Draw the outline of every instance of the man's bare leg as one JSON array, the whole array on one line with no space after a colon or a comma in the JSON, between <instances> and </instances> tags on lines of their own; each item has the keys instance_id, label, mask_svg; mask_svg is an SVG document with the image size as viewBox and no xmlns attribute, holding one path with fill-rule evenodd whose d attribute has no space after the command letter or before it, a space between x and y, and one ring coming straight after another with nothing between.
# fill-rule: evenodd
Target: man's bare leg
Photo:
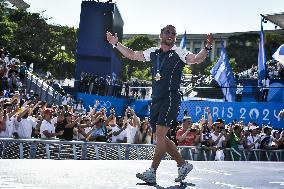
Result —
<instances>
[{"instance_id":1,"label":"man's bare leg","mask_svg":"<svg viewBox=\"0 0 284 189\"><path fill-rule=\"evenodd\" d=\"M167 137L166 136L166 140L167 148L166 146L167 150L166 148L168 154L177 162L177 166L179 167L183 165L185 162L185 161L182 157L180 153L178 151L176 146L174 142Z\"/></svg>"},{"instance_id":2,"label":"man's bare leg","mask_svg":"<svg viewBox=\"0 0 284 189\"><path fill-rule=\"evenodd\" d=\"M179 167L180 166L183 165L185 161L182 158L177 149L175 144L169 139L168 139L166 135L167 135L169 128L165 126L157 125L156 130L156 146L152 164L152 166L156 171L160 163L166 152L168 152L177 163Z\"/></svg>"}]
</instances>

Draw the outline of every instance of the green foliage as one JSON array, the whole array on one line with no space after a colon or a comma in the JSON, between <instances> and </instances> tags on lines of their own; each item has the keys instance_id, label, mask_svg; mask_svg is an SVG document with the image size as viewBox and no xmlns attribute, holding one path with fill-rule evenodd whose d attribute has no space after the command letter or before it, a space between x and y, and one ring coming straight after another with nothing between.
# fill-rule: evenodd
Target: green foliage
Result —
<instances>
[{"instance_id":1,"label":"green foliage","mask_svg":"<svg viewBox=\"0 0 284 189\"><path fill-rule=\"evenodd\" d=\"M3 18L1 22L0 20L0 29L1 27L0 34L0 42L1 46L9 46L15 39L14 40L15 33L14 33L17 29L18 25L16 23L12 22L5 18Z\"/></svg>"},{"instance_id":2,"label":"green foliage","mask_svg":"<svg viewBox=\"0 0 284 189\"><path fill-rule=\"evenodd\" d=\"M226 48L228 55L230 58L234 58L238 65L238 66L233 67L234 72L240 72L247 69L251 68L252 64L257 64L258 54L259 38L259 34L254 34L248 33L250 34L242 34L237 36L233 36L229 37L228 41L228 45Z\"/></svg>"},{"instance_id":3,"label":"green foliage","mask_svg":"<svg viewBox=\"0 0 284 189\"><path fill-rule=\"evenodd\" d=\"M265 34L265 45L266 55L266 59L268 60L272 59L272 56L273 54L277 49L280 45L284 44L284 37L282 35L275 33L268 32L266 33Z\"/></svg>"},{"instance_id":4,"label":"green foliage","mask_svg":"<svg viewBox=\"0 0 284 189\"><path fill-rule=\"evenodd\" d=\"M228 57L235 58L235 62L237 62L237 65L233 66L234 73L235 72L240 72L249 69L252 65L256 65L258 64L258 60L259 42L260 35L259 33L253 34L249 33L251 34L242 34L237 36L233 36L229 37L228 44L226 48L228 53ZM280 34L267 32L264 36L265 36L265 41L266 59L268 60L272 59L272 55L279 46L284 43L284 38Z\"/></svg>"},{"instance_id":5,"label":"green foliage","mask_svg":"<svg viewBox=\"0 0 284 189\"><path fill-rule=\"evenodd\" d=\"M210 72L214 65L217 63L218 59L217 59L214 61L205 68L205 75L211 75L211 73Z\"/></svg>"},{"instance_id":6,"label":"green foliage","mask_svg":"<svg viewBox=\"0 0 284 189\"><path fill-rule=\"evenodd\" d=\"M123 57L122 60L123 64L122 73L122 78L123 80L127 80L131 78L131 77L135 77L141 80L150 80L151 78L150 66L151 66L150 62L143 62L133 61ZM156 45L156 44L155 40L151 39L147 36L133 36L133 37L127 40L123 41L123 44L128 47L134 50L135 51L141 51Z\"/></svg>"},{"instance_id":7,"label":"green foliage","mask_svg":"<svg viewBox=\"0 0 284 189\"><path fill-rule=\"evenodd\" d=\"M230 64L233 72L236 73L238 70L237 63L235 59L236 58L230 58L229 61Z\"/></svg>"},{"instance_id":8,"label":"green foliage","mask_svg":"<svg viewBox=\"0 0 284 189\"><path fill-rule=\"evenodd\" d=\"M8 9L5 4L0 2L0 45L5 46L10 52L13 55L19 54L21 61L24 61L28 63L34 63L34 69L44 71L50 70L53 75L57 78L74 77L75 63L75 55L76 47L77 31L75 28L71 28L64 26L58 26L50 25L45 22L48 20L38 13L30 13L24 10L14 9ZM65 46L65 50L61 50L61 46Z\"/></svg>"}]
</instances>

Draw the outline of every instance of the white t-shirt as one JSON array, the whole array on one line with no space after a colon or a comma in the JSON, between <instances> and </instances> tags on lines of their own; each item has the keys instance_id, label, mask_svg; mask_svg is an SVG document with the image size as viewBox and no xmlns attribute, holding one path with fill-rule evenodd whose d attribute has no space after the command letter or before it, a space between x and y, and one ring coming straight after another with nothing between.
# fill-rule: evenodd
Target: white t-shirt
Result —
<instances>
[{"instance_id":1,"label":"white t-shirt","mask_svg":"<svg viewBox=\"0 0 284 189\"><path fill-rule=\"evenodd\" d=\"M51 120L51 124L54 126L58 121L58 117L53 117Z\"/></svg>"},{"instance_id":2,"label":"white t-shirt","mask_svg":"<svg viewBox=\"0 0 284 189\"><path fill-rule=\"evenodd\" d=\"M12 117L6 120L6 129L5 131L1 131L0 134L0 138L10 138L14 137L12 135L15 129L14 124L14 119L16 118Z\"/></svg>"},{"instance_id":3,"label":"white t-shirt","mask_svg":"<svg viewBox=\"0 0 284 189\"><path fill-rule=\"evenodd\" d=\"M41 126L40 125L40 130L41 138L48 138L42 133L47 130L49 133L55 133L55 128L53 124L52 123L45 120L43 120Z\"/></svg>"},{"instance_id":4,"label":"white t-shirt","mask_svg":"<svg viewBox=\"0 0 284 189\"><path fill-rule=\"evenodd\" d=\"M120 129L117 125L114 127L112 127L112 142L115 143L117 142L117 139L122 140L126 137L127 137L127 133L126 130L122 130L122 131L119 135L115 136L114 135L113 133L119 131Z\"/></svg>"},{"instance_id":5,"label":"white t-shirt","mask_svg":"<svg viewBox=\"0 0 284 189\"><path fill-rule=\"evenodd\" d=\"M83 128L83 129L86 134L92 130L92 128L90 127L85 127L87 128ZM82 140L87 139L80 133L78 133L78 139L80 140Z\"/></svg>"},{"instance_id":6,"label":"white t-shirt","mask_svg":"<svg viewBox=\"0 0 284 189\"><path fill-rule=\"evenodd\" d=\"M270 84L270 80L268 79L264 79L262 80L263 88L264 89L268 89L268 88Z\"/></svg>"},{"instance_id":7,"label":"white t-shirt","mask_svg":"<svg viewBox=\"0 0 284 189\"><path fill-rule=\"evenodd\" d=\"M251 145L252 144L257 140L259 139L259 138L258 134L257 136L251 136L251 135L247 137L247 145ZM259 142L257 143L253 146L249 149L258 149L260 145Z\"/></svg>"},{"instance_id":8,"label":"white t-shirt","mask_svg":"<svg viewBox=\"0 0 284 189\"><path fill-rule=\"evenodd\" d=\"M219 141L216 146L217 147L223 147L223 142L225 141L225 137L223 135L219 140ZM212 141L213 139L214 143L221 134L220 132L217 137L216 135L212 133L211 135L212 137Z\"/></svg>"},{"instance_id":9,"label":"white t-shirt","mask_svg":"<svg viewBox=\"0 0 284 189\"><path fill-rule=\"evenodd\" d=\"M15 123L16 127L16 131L18 132L19 138L31 138L32 130L32 129L36 127L36 123L29 115L29 117L25 119L23 118L22 117L20 122L19 123L16 119Z\"/></svg>"},{"instance_id":10,"label":"white t-shirt","mask_svg":"<svg viewBox=\"0 0 284 189\"><path fill-rule=\"evenodd\" d=\"M137 131L137 127L135 127L131 126L128 122L126 130L127 136L127 143L133 144L134 143L134 139Z\"/></svg>"}]
</instances>

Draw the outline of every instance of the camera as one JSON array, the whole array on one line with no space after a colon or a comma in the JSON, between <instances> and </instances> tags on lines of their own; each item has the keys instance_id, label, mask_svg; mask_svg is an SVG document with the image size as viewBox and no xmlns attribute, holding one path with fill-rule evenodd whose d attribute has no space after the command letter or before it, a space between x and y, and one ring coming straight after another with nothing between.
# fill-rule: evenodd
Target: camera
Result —
<instances>
[{"instance_id":1,"label":"camera","mask_svg":"<svg viewBox=\"0 0 284 189\"><path fill-rule=\"evenodd\" d=\"M191 131L189 132L196 132L197 129L193 128L189 130Z\"/></svg>"},{"instance_id":2,"label":"camera","mask_svg":"<svg viewBox=\"0 0 284 189\"><path fill-rule=\"evenodd\" d=\"M132 116L131 112L127 112L127 117L129 120Z\"/></svg>"},{"instance_id":3,"label":"camera","mask_svg":"<svg viewBox=\"0 0 284 189\"><path fill-rule=\"evenodd\" d=\"M59 108L59 110L64 110L64 106L62 105L60 105Z\"/></svg>"},{"instance_id":4,"label":"camera","mask_svg":"<svg viewBox=\"0 0 284 189\"><path fill-rule=\"evenodd\" d=\"M128 108L126 110L127 114L127 118L130 119L132 116L132 112L130 107L128 105Z\"/></svg>"}]
</instances>

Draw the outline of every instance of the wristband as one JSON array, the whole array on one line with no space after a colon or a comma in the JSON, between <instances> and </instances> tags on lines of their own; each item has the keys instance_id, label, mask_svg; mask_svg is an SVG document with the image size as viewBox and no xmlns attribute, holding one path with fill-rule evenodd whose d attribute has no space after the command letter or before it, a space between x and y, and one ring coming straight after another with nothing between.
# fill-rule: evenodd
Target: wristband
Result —
<instances>
[{"instance_id":1,"label":"wristband","mask_svg":"<svg viewBox=\"0 0 284 189\"><path fill-rule=\"evenodd\" d=\"M206 46L204 46L204 49L208 51L212 50L212 46L209 47L209 48Z\"/></svg>"},{"instance_id":2,"label":"wristband","mask_svg":"<svg viewBox=\"0 0 284 189\"><path fill-rule=\"evenodd\" d=\"M116 48L118 46L118 42L114 44L113 43L113 48Z\"/></svg>"}]
</instances>

